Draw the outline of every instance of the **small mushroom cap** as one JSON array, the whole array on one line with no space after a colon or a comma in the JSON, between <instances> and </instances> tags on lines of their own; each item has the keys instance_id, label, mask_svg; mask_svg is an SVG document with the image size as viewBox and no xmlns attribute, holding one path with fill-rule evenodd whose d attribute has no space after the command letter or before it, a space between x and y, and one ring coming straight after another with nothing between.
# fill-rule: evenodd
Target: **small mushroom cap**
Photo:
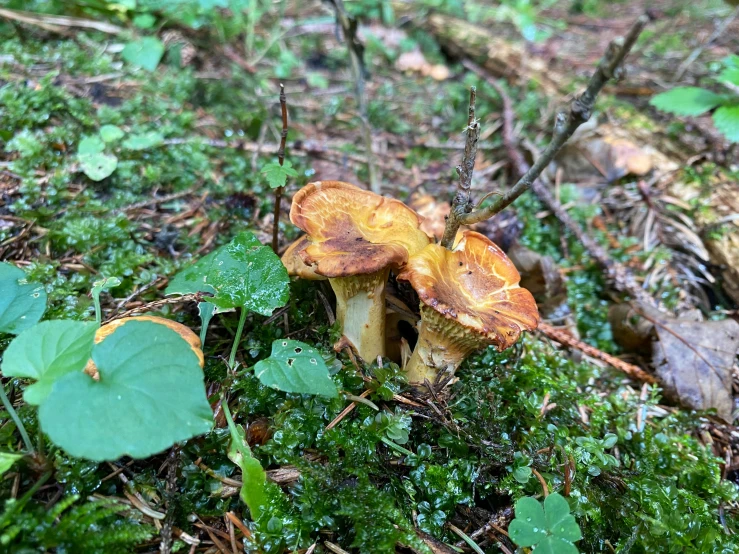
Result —
<instances>
[{"instance_id":1,"label":"small mushroom cap","mask_svg":"<svg viewBox=\"0 0 739 554\"><path fill-rule=\"evenodd\" d=\"M300 254L304 249L310 245L307 235L303 235L289 246L282 256L281 261L286 268L290 276L296 276L302 279L311 280L325 280L326 277L315 272L313 266L305 264Z\"/></svg>"},{"instance_id":2,"label":"small mushroom cap","mask_svg":"<svg viewBox=\"0 0 739 554\"><path fill-rule=\"evenodd\" d=\"M201 347L201 342L199 336L193 332L190 328L177 322L165 318L154 316L142 315L142 316L122 318L110 322L103 325L95 332L94 343L97 344L101 342L118 328L123 325L131 321L150 321L150 322L163 325L171 329L181 336L190 346L193 351L196 354L201 370L204 366L204 357ZM99 371L94 363L91 359L87 362L84 372L95 379L99 379Z\"/></svg>"},{"instance_id":3,"label":"small mushroom cap","mask_svg":"<svg viewBox=\"0 0 739 554\"><path fill-rule=\"evenodd\" d=\"M417 292L422 303L433 309L448 319L456 321L502 351L516 342L523 330L533 331L538 326L539 316L535 300L529 291L519 287L520 276L513 264L499 247L483 235L472 231L463 231L453 251L436 244L429 245L420 253L412 257L398 276L399 280L409 281Z\"/></svg>"},{"instance_id":4,"label":"small mushroom cap","mask_svg":"<svg viewBox=\"0 0 739 554\"><path fill-rule=\"evenodd\" d=\"M322 181L308 184L294 196L290 213L290 220L308 234L310 243L300 254L305 263L313 266L318 274L331 278L375 273L389 266L400 267L413 255L429 244L430 238L420 229L421 217L400 201L384 197L347 183L336 181Z\"/></svg>"}]
</instances>

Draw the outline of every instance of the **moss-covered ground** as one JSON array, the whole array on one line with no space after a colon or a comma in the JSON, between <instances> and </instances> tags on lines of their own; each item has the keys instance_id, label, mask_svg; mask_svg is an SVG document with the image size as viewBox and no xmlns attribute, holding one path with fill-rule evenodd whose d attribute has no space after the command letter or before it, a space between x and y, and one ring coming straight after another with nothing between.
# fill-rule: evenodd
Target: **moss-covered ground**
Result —
<instances>
[{"instance_id":1,"label":"moss-covered ground","mask_svg":"<svg viewBox=\"0 0 739 554\"><path fill-rule=\"evenodd\" d=\"M470 553L449 523L470 535L496 516L502 523L475 538L483 553L516 550L504 533L516 498L543 495L542 485L566 495L583 533L580 552L739 553L736 474L723 456L737 441L734 427L666 401L657 387L645 386L532 333L503 354L484 350L465 363L445 396L421 401L410 392L394 363L359 368L331 348L336 336L316 283L295 282L287 308L276 318L251 315L237 355L242 369L232 374L225 364L238 319L230 312L215 317L205 346L208 392L227 395L237 423L249 426L248 439L265 470L291 469L293 476L269 485L270 507L254 522L232 484L241 472L227 457L229 434L223 422L208 434L178 447L175 492L167 491L166 453L149 459L98 463L73 458L51 445L37 428L34 408L22 404L23 379L3 382L47 465L23 462L4 475L0 485L0 551L78 553L159 552L160 521L139 509L135 494L158 513L173 512L175 528L203 541L196 551L217 552L219 540L231 552L228 511L245 523L250 539L237 532L239 550L258 553L329 552L325 540L353 553L425 552L418 530ZM168 278L241 230L254 230L265 243L270 239L273 196L259 170L275 158L279 132L277 82L285 81L291 118L287 156L300 175L288 182L288 197L315 176L365 182L368 178L347 52L333 33L332 15L318 4L253 2L251 16L235 17L212 2L189 2L179 15L147 1L159 32L174 36L158 69L153 74L122 61L119 47L127 37L64 27L60 31L0 18L0 257L21 267L49 292L47 318L94 319L90 288L99 277L120 277L121 285L102 295L105 318L160 298ZM485 131L500 118L499 98L479 78L445 56L432 36L406 25L400 40L381 34L380 19L393 11L389 2L347 2L375 30L364 38L369 72L369 121L375 133L386 193L404 199L419 183L441 198L452 192L460 149L425 147L428 142L460 141L466 121L467 87L478 84L478 111ZM607 315L614 298L595 263L531 194L510 208L522 225L518 240L536 252L551 256L566 276L568 305L582 340L617 355ZM326 428L351 401L282 393L262 386L249 369L269 354L272 339L289 336L321 347L339 390L367 397L380 411L361 403L331 429ZM140 151L108 146L120 161L111 176L96 183L82 173L76 154L80 141L110 123L130 133L161 132L165 143ZM562 187L562 201L577 204L571 212L618 259L638 270L647 253L596 205L579 204L576 187ZM640 66L663 72L666 56L682 59L689 53L682 15L667 11L661 24L673 17L679 30L643 42ZM532 87L509 88L528 137L539 144L547 140L543 119L554 102ZM23 9L63 13L126 25L110 2L27 2ZM453 76L445 81L401 73L392 67L399 54L418 47L432 63L448 64ZM641 99L603 97L605 116L628 123L647 109ZM523 4L516 13L546 30L568 25L562 14ZM685 179L699 184L716 172L736 180L739 176L718 165L683 169ZM196 306L170 304L161 312L199 330ZM0 419L0 450L16 451L20 438L13 422ZM487 163L506 157L495 132L480 152ZM604 218L619 247L589 223L596 215ZM281 242L286 245L299 233L282 214ZM586 17L603 17L601 6L575 1ZM663 303L675 305L681 290L660 288ZM695 28L711 28L705 13L688 19ZM255 70L246 70L225 53L236 50ZM707 14L728 14L720 4L706 3ZM173 552L191 549L177 533ZM185 64L179 55L192 46L195 58ZM423 2L424 11L433 5L455 11L450 3ZM0 335L0 353L13 337ZM715 309L732 307L719 295Z\"/></svg>"}]
</instances>

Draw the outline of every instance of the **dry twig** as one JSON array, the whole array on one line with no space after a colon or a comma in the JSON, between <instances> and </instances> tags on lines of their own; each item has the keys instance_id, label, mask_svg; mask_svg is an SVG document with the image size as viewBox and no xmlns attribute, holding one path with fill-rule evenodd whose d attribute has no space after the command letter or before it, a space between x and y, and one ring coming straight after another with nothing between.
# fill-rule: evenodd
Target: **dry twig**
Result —
<instances>
[{"instance_id":1,"label":"dry twig","mask_svg":"<svg viewBox=\"0 0 739 554\"><path fill-rule=\"evenodd\" d=\"M283 84L280 84L280 96L279 96L281 108L282 124L281 139L278 151L278 157L279 165L283 167L284 161L286 140L288 132L288 119L285 90ZM273 222L272 249L277 255L279 246L279 223L281 199L284 188L283 186L276 188L275 195L274 215Z\"/></svg>"}]
</instances>

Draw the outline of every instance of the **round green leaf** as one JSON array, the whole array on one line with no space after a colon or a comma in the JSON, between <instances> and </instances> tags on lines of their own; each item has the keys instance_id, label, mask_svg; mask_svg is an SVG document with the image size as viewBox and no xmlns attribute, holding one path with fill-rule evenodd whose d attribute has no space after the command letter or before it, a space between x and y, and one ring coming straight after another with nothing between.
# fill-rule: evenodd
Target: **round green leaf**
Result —
<instances>
[{"instance_id":1,"label":"round green leaf","mask_svg":"<svg viewBox=\"0 0 739 554\"><path fill-rule=\"evenodd\" d=\"M572 542L582 539L582 534L574 516L570 515L570 508L566 499L558 493L553 493L548 495L544 502L544 508L547 525L548 530L554 535L568 541Z\"/></svg>"},{"instance_id":2,"label":"round green leaf","mask_svg":"<svg viewBox=\"0 0 739 554\"><path fill-rule=\"evenodd\" d=\"M111 175L116 169L118 160L117 157L111 154L98 153L94 154L79 154L78 157L82 170L88 177L94 181L99 181Z\"/></svg>"},{"instance_id":3,"label":"round green leaf","mask_svg":"<svg viewBox=\"0 0 739 554\"><path fill-rule=\"evenodd\" d=\"M99 461L116 459L126 454L139 459L155 454L178 442L209 431L212 426L212 413L205 394L203 375L196 356L187 342L171 329L148 321L132 321L121 326L93 348L92 357L99 371L100 380L96 381L84 373L71 373L55 382L49 395L39 410L39 420L42 428L53 442L74 456Z\"/></svg>"},{"instance_id":4,"label":"round green leaf","mask_svg":"<svg viewBox=\"0 0 739 554\"><path fill-rule=\"evenodd\" d=\"M105 146L103 141L100 137L96 136L88 136L83 138L80 142L78 146L78 155L93 154L97 154L103 152Z\"/></svg>"},{"instance_id":5,"label":"round green leaf","mask_svg":"<svg viewBox=\"0 0 739 554\"><path fill-rule=\"evenodd\" d=\"M531 497L523 497L516 502L515 507L515 518L509 525L508 530L511 540L519 546L526 547L535 545L542 541L547 535L546 530L546 522L542 505L535 499Z\"/></svg>"},{"instance_id":6,"label":"round green leaf","mask_svg":"<svg viewBox=\"0 0 739 554\"><path fill-rule=\"evenodd\" d=\"M579 552L576 546L570 542L553 536L546 536L533 551L536 554L578 554Z\"/></svg>"},{"instance_id":7,"label":"round green leaf","mask_svg":"<svg viewBox=\"0 0 739 554\"><path fill-rule=\"evenodd\" d=\"M145 37L128 43L121 52L123 59L135 66L140 67L148 71L154 71L158 65L164 53L165 47L162 41L155 37Z\"/></svg>"},{"instance_id":8,"label":"round green leaf","mask_svg":"<svg viewBox=\"0 0 739 554\"><path fill-rule=\"evenodd\" d=\"M0 332L16 334L34 325L39 321L45 310L47 297L46 292L40 284L26 282L26 272L11 264L0 262L0 300Z\"/></svg>"},{"instance_id":9,"label":"round green leaf","mask_svg":"<svg viewBox=\"0 0 739 554\"><path fill-rule=\"evenodd\" d=\"M523 466L514 469L513 473L514 479L518 482L523 484L527 483L532 474L531 468L527 466Z\"/></svg>"},{"instance_id":10,"label":"round green leaf","mask_svg":"<svg viewBox=\"0 0 739 554\"><path fill-rule=\"evenodd\" d=\"M270 357L257 363L255 367L255 376L265 385L286 392L321 395L329 397L336 397L338 393L335 385L329 376L328 369L320 353L312 347L302 342L293 340L275 340L272 345L272 352Z\"/></svg>"},{"instance_id":11,"label":"round green leaf","mask_svg":"<svg viewBox=\"0 0 739 554\"><path fill-rule=\"evenodd\" d=\"M164 139L160 132L152 131L142 134L137 134L131 135L122 143L122 147L131 150L143 150L157 146L163 143Z\"/></svg>"},{"instance_id":12,"label":"round green leaf","mask_svg":"<svg viewBox=\"0 0 739 554\"><path fill-rule=\"evenodd\" d=\"M734 143L739 142L739 104L728 105L718 108L713 115L713 120L716 127L730 142Z\"/></svg>"},{"instance_id":13,"label":"round green leaf","mask_svg":"<svg viewBox=\"0 0 739 554\"><path fill-rule=\"evenodd\" d=\"M93 345L94 335L97 328L96 323L65 320L42 322L18 335L11 343L4 354L2 366L4 376L23 377L35 379L35 383L25 389L24 398L29 404L38 405L44 401L56 380L71 372L81 372L89 359Z\"/></svg>"},{"instance_id":14,"label":"round green leaf","mask_svg":"<svg viewBox=\"0 0 739 554\"><path fill-rule=\"evenodd\" d=\"M103 141L107 143L114 142L120 139L124 136L124 132L120 127L113 125L104 125L99 129L99 134Z\"/></svg>"}]
</instances>

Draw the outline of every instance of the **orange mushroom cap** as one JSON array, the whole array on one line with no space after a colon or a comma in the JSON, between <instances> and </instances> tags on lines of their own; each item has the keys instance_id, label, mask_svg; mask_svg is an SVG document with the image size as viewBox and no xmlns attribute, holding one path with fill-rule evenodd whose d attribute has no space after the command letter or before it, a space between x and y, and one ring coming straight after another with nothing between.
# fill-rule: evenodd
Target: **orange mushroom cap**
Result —
<instances>
[{"instance_id":1,"label":"orange mushroom cap","mask_svg":"<svg viewBox=\"0 0 739 554\"><path fill-rule=\"evenodd\" d=\"M290 276L296 276L302 279L311 280L325 280L326 276L319 275L311 265L307 265L303 260L300 254L304 249L310 245L310 242L307 235L303 235L289 246L282 256L281 261L286 268Z\"/></svg>"},{"instance_id":2,"label":"orange mushroom cap","mask_svg":"<svg viewBox=\"0 0 739 554\"><path fill-rule=\"evenodd\" d=\"M398 276L399 280L409 281L417 292L422 303L448 319L455 321L501 351L515 343L523 330L535 330L540 320L535 300L529 291L519 286L520 276L513 264L501 249L486 237L473 231L463 231L453 251L436 244L429 245L421 252L411 258Z\"/></svg>"},{"instance_id":3,"label":"orange mushroom cap","mask_svg":"<svg viewBox=\"0 0 739 554\"><path fill-rule=\"evenodd\" d=\"M400 267L413 255L429 244L430 238L419 228L421 221L417 214L400 201L384 197L347 183L336 181L319 181L307 185L294 196L290 213L290 220L310 237L310 244L299 252L305 263L313 266L318 274L332 278L375 273L389 266Z\"/></svg>"}]
</instances>

